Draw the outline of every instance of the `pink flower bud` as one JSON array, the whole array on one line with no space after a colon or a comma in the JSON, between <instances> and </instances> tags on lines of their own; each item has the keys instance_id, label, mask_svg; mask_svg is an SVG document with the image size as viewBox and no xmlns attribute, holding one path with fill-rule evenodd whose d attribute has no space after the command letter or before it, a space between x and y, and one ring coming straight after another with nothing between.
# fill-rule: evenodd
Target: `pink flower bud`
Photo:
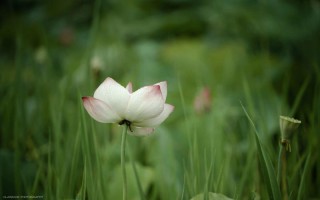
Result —
<instances>
[{"instance_id":1,"label":"pink flower bud","mask_svg":"<svg viewBox=\"0 0 320 200\"><path fill-rule=\"evenodd\" d=\"M194 103L194 108L197 113L200 114L207 112L209 112L211 109L211 100L212 102L211 92L208 87L203 87L196 97L195 96Z\"/></svg>"}]
</instances>

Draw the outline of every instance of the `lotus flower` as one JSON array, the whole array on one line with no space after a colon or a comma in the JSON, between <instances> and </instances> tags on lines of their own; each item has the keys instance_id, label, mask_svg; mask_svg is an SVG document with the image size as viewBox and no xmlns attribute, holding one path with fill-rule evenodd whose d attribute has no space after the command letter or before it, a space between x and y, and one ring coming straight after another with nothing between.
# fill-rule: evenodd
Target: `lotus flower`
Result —
<instances>
[{"instance_id":1,"label":"lotus flower","mask_svg":"<svg viewBox=\"0 0 320 200\"><path fill-rule=\"evenodd\" d=\"M165 81L152 85L143 87L132 93L132 84L130 81L125 88L111 78L109 77L95 90L93 97L82 97L83 103L85 108L91 117L95 119L96 121L104 123L117 123L120 125L126 124L129 128L129 134L137 136L142 136L149 135L154 132L154 128L161 124L170 114L174 110L174 106L165 103L167 95L167 82Z\"/></svg>"}]
</instances>

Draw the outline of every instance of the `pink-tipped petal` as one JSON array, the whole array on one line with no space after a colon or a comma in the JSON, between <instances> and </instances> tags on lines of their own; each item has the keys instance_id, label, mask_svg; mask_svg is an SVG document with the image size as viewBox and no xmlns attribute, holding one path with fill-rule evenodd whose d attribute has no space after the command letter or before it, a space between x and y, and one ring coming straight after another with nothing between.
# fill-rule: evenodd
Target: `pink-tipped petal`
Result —
<instances>
[{"instance_id":1,"label":"pink-tipped petal","mask_svg":"<svg viewBox=\"0 0 320 200\"><path fill-rule=\"evenodd\" d=\"M157 83L154 85L159 85L161 90L164 101L166 101L167 93L167 82L165 81Z\"/></svg>"},{"instance_id":2,"label":"pink-tipped petal","mask_svg":"<svg viewBox=\"0 0 320 200\"><path fill-rule=\"evenodd\" d=\"M85 108L91 117L95 119L96 121L104 123L115 123L120 121L121 119L107 104L100 100L92 97L82 97L83 104Z\"/></svg>"},{"instance_id":3,"label":"pink-tipped petal","mask_svg":"<svg viewBox=\"0 0 320 200\"><path fill-rule=\"evenodd\" d=\"M126 88L131 95L132 92L132 84L133 83L129 82L126 87Z\"/></svg>"},{"instance_id":4,"label":"pink-tipped petal","mask_svg":"<svg viewBox=\"0 0 320 200\"><path fill-rule=\"evenodd\" d=\"M159 85L154 85L152 86L148 86L141 88L133 93L132 93L129 101L125 118L130 121L133 122L143 121L147 119L156 117L157 116L163 111L164 105L164 101L162 95L161 90Z\"/></svg>"},{"instance_id":5,"label":"pink-tipped petal","mask_svg":"<svg viewBox=\"0 0 320 200\"><path fill-rule=\"evenodd\" d=\"M132 131L133 132L129 131L128 132L129 134L135 136L147 136L152 134L153 132L154 134L154 128L148 127L137 127L133 126L131 127Z\"/></svg>"},{"instance_id":6,"label":"pink-tipped petal","mask_svg":"<svg viewBox=\"0 0 320 200\"><path fill-rule=\"evenodd\" d=\"M111 78L109 76L96 90L94 94L94 97L103 101L106 103L122 118L125 116L125 112L127 107L130 96L129 91Z\"/></svg>"},{"instance_id":7,"label":"pink-tipped petal","mask_svg":"<svg viewBox=\"0 0 320 200\"><path fill-rule=\"evenodd\" d=\"M174 108L175 107L169 104L165 104L164 107L163 111L159 116L149 119L145 120L141 122L135 123L136 126L147 127L155 127L159 125L173 112Z\"/></svg>"}]
</instances>

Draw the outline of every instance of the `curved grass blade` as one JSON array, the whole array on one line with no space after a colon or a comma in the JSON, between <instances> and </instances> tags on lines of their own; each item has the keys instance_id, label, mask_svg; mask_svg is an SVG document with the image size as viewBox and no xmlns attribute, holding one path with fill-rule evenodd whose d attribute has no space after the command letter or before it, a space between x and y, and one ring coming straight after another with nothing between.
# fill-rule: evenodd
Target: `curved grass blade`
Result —
<instances>
[{"instance_id":1,"label":"curved grass blade","mask_svg":"<svg viewBox=\"0 0 320 200\"><path fill-rule=\"evenodd\" d=\"M304 196L303 195L303 191L305 187L306 189L306 179L307 173L310 167L311 158L311 154L310 152L307 158L305 166L303 172L301 179L300 186L299 184L298 196L297 198L298 200L303 199L306 197Z\"/></svg>"},{"instance_id":2,"label":"curved grass blade","mask_svg":"<svg viewBox=\"0 0 320 200\"><path fill-rule=\"evenodd\" d=\"M258 133L258 132L253 122L248 113L240 101L241 106L254 130L255 139L258 151L259 159L261 165L263 176L267 186L267 189L269 196L270 199L279 200L281 200L281 195L279 186L277 182L275 171L271 161L266 152L262 146Z\"/></svg>"},{"instance_id":3,"label":"curved grass blade","mask_svg":"<svg viewBox=\"0 0 320 200\"><path fill-rule=\"evenodd\" d=\"M134 174L136 181L136 182L138 189L140 197L141 200L145 200L145 198L141 183L138 173L135 163L135 161L133 159L131 154L130 153L129 151L128 156L129 154L129 159L131 163Z\"/></svg>"}]
</instances>

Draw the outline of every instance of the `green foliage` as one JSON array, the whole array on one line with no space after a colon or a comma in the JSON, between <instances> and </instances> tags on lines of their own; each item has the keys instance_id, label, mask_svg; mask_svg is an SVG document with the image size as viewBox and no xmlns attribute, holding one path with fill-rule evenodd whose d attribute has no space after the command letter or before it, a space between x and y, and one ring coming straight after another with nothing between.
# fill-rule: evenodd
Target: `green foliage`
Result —
<instances>
[{"instance_id":1,"label":"green foliage","mask_svg":"<svg viewBox=\"0 0 320 200\"><path fill-rule=\"evenodd\" d=\"M252 120L243 105L242 106L242 107L244 111L254 130L255 135L255 139L258 151L259 161L260 161L261 169L263 175L267 186L269 197L270 199L279 200L281 199L280 188L277 182L276 175L274 168L270 159L263 147L260 140L257 129L256 128Z\"/></svg>"},{"instance_id":2,"label":"green foliage","mask_svg":"<svg viewBox=\"0 0 320 200\"><path fill-rule=\"evenodd\" d=\"M121 199L120 144L121 128L116 125L99 123L90 118L82 106L81 96L91 96L96 88L108 75L124 85L130 80L136 88L164 80L168 80L168 97L167 102L175 106L175 111L156 131L154 135L144 138L128 137L128 156L135 161L137 174L140 178L141 189L147 199L171 199L212 198L226 196L236 199L280 199L274 173L279 149L279 115L289 115L303 121L291 143L292 152L288 153L287 168L288 193L291 199L320 199L320 175L319 142L318 137L320 116L319 1L226 1L222 0L208 1L175 0L155 1L138 0L129 2L107 0L95 1L23 1L2 1L0 8L1 23L0 30L0 196L15 195L41 195L46 199ZM200 112L194 108L195 97L206 86L212 94L211 109ZM127 163L129 199L140 199L139 190L132 165ZM243 102L257 131L253 132L238 101Z\"/></svg>"},{"instance_id":3,"label":"green foliage","mask_svg":"<svg viewBox=\"0 0 320 200\"><path fill-rule=\"evenodd\" d=\"M210 192L209 194L208 192L207 199L210 200L231 200L233 199L229 198L222 194L214 193ZM196 196L191 199L192 200L201 200L206 199L206 198L204 194L200 194Z\"/></svg>"}]
</instances>

